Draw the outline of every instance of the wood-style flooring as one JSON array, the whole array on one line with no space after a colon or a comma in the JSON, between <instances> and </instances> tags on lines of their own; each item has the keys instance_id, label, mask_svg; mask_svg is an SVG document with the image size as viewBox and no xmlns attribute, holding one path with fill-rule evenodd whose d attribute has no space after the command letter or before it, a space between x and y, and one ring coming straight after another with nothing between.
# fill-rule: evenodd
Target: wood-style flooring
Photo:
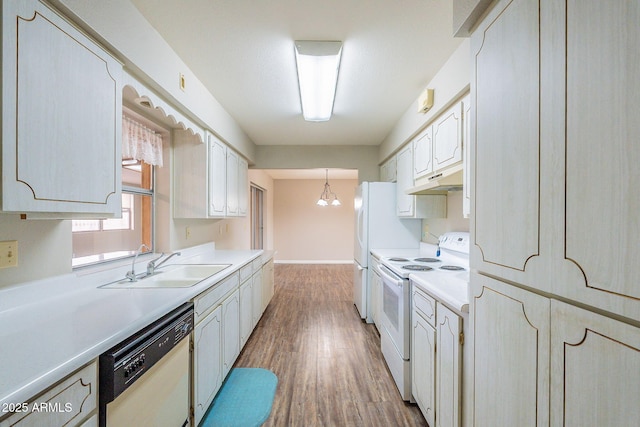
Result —
<instances>
[{"instance_id":1,"label":"wood-style flooring","mask_svg":"<svg viewBox=\"0 0 640 427\"><path fill-rule=\"evenodd\" d=\"M381 354L379 335L374 325L362 322L353 303L353 267L349 265L313 265L275 264L275 295L235 364L238 367L260 367L272 370L278 376L278 386L271 414L264 426L427 426L426 422L416 405L403 402Z\"/></svg>"}]
</instances>

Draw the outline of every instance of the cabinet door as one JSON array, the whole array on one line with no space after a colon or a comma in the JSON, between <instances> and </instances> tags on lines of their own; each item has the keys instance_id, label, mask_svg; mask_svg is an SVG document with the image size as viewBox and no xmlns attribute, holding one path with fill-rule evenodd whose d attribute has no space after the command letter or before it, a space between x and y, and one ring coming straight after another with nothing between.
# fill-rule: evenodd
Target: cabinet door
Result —
<instances>
[{"instance_id":1,"label":"cabinet door","mask_svg":"<svg viewBox=\"0 0 640 427\"><path fill-rule=\"evenodd\" d=\"M474 350L474 373L473 386L475 426L524 426L540 427L549 425L549 384L550 299L478 274L471 274L471 309L470 316Z\"/></svg>"},{"instance_id":2,"label":"cabinet door","mask_svg":"<svg viewBox=\"0 0 640 427\"><path fill-rule=\"evenodd\" d=\"M263 304L262 311L266 309L274 294L274 265L273 260L271 260L265 264L262 269L263 294L262 295Z\"/></svg>"},{"instance_id":3,"label":"cabinet door","mask_svg":"<svg viewBox=\"0 0 640 427\"><path fill-rule=\"evenodd\" d=\"M471 81L472 131L475 136L474 165L472 172L475 178L472 190L474 201L475 238L471 261L474 268L504 277L506 269L517 275L524 270L528 261L539 253L540 134L540 49L539 42L540 6L537 0L508 0L498 2L473 34L471 41L473 73ZM522 282L522 277L514 277L515 281Z\"/></svg>"},{"instance_id":4,"label":"cabinet door","mask_svg":"<svg viewBox=\"0 0 640 427\"><path fill-rule=\"evenodd\" d=\"M227 180L227 216L238 216L239 203L238 196L239 181L238 170L238 156L233 150L227 149L227 156L226 168Z\"/></svg>"},{"instance_id":5,"label":"cabinet door","mask_svg":"<svg viewBox=\"0 0 640 427\"><path fill-rule=\"evenodd\" d=\"M461 162L462 160L462 104L457 102L454 106L438 117L433 125L433 170L436 172Z\"/></svg>"},{"instance_id":6,"label":"cabinet door","mask_svg":"<svg viewBox=\"0 0 640 427\"><path fill-rule=\"evenodd\" d=\"M436 382L436 427L459 427L461 423L461 392L462 368L461 345L462 318L438 302L437 307L437 335Z\"/></svg>"},{"instance_id":7,"label":"cabinet door","mask_svg":"<svg viewBox=\"0 0 640 427\"><path fill-rule=\"evenodd\" d=\"M429 126L418 135L413 141L413 178L416 179L430 174L434 171L433 154L433 127Z\"/></svg>"},{"instance_id":8,"label":"cabinet door","mask_svg":"<svg viewBox=\"0 0 640 427\"><path fill-rule=\"evenodd\" d=\"M226 146L211 135L209 134L210 139L209 144L209 168L208 172L209 178L209 217L222 217L226 215L227 207L226 203L227 201L227 171L227 165Z\"/></svg>"},{"instance_id":9,"label":"cabinet door","mask_svg":"<svg viewBox=\"0 0 640 427\"><path fill-rule=\"evenodd\" d=\"M412 145L410 143L397 154L397 187L396 191L397 201L397 216L404 217L412 217L415 212L414 208L415 200L415 196L406 194L405 191L413 185L413 152Z\"/></svg>"},{"instance_id":10,"label":"cabinet door","mask_svg":"<svg viewBox=\"0 0 640 427\"><path fill-rule=\"evenodd\" d=\"M194 333L194 377L193 381L194 395L194 409L195 425L199 423L219 389L223 381L222 370L222 307L219 306L199 323L195 326Z\"/></svg>"},{"instance_id":11,"label":"cabinet door","mask_svg":"<svg viewBox=\"0 0 640 427\"><path fill-rule=\"evenodd\" d=\"M380 331L380 316L382 288L382 280L379 274L374 270L376 269L372 266L369 268L370 272L370 281L371 285L370 289L371 293L371 309L373 322Z\"/></svg>"},{"instance_id":12,"label":"cabinet door","mask_svg":"<svg viewBox=\"0 0 640 427\"><path fill-rule=\"evenodd\" d=\"M253 304L252 300L253 292L253 281L252 277L242 284L239 291L240 301L240 344L242 349L246 343L253 330Z\"/></svg>"},{"instance_id":13,"label":"cabinet door","mask_svg":"<svg viewBox=\"0 0 640 427\"><path fill-rule=\"evenodd\" d=\"M471 173L470 169L471 135L471 107L470 96L466 96L462 101L463 111L462 119L463 125L463 139L462 143L463 147L463 218L470 218L471 206Z\"/></svg>"},{"instance_id":14,"label":"cabinet door","mask_svg":"<svg viewBox=\"0 0 640 427\"><path fill-rule=\"evenodd\" d=\"M40 1L2 1L2 98L2 210L12 212L67 213L78 218L83 215L106 217L121 216L122 67L118 62Z\"/></svg>"},{"instance_id":15,"label":"cabinet door","mask_svg":"<svg viewBox=\"0 0 640 427\"><path fill-rule=\"evenodd\" d=\"M414 310L413 315L412 342L412 352L411 356L412 364L412 393L415 400L429 425L434 427L436 415L436 401L435 397L436 375L436 332L434 328Z\"/></svg>"},{"instance_id":16,"label":"cabinet door","mask_svg":"<svg viewBox=\"0 0 640 427\"><path fill-rule=\"evenodd\" d=\"M558 56L566 60L566 107L566 147L560 147L558 152L566 152L566 211L563 219L566 227L565 258L578 266L581 274L576 274L570 282L558 281L554 291L564 296L635 319L640 319L640 288L635 267L640 259L640 236L638 225L638 212L640 208L640 146L637 139L640 134L640 82L638 78L638 46L640 42L640 9L637 2L609 2L568 0L552 2L567 16L559 19L559 24L566 25L566 44L560 43Z\"/></svg>"},{"instance_id":17,"label":"cabinet door","mask_svg":"<svg viewBox=\"0 0 640 427\"><path fill-rule=\"evenodd\" d=\"M557 301L552 301L551 324L551 424L557 426L636 426L640 417L640 407L637 402L640 391L640 329L616 320L609 318Z\"/></svg>"},{"instance_id":18,"label":"cabinet door","mask_svg":"<svg viewBox=\"0 0 640 427\"><path fill-rule=\"evenodd\" d=\"M238 159L238 216L245 217L247 214L249 199L248 166L247 162L244 158L240 157Z\"/></svg>"},{"instance_id":19,"label":"cabinet door","mask_svg":"<svg viewBox=\"0 0 640 427\"><path fill-rule=\"evenodd\" d=\"M381 166L380 171L380 180L383 182L396 182L396 173L397 171L396 156L394 156L388 160Z\"/></svg>"},{"instance_id":20,"label":"cabinet door","mask_svg":"<svg viewBox=\"0 0 640 427\"><path fill-rule=\"evenodd\" d=\"M252 330L256 326L261 317L263 312L262 305L262 271L261 269L254 273L253 277L252 292Z\"/></svg>"},{"instance_id":21,"label":"cabinet door","mask_svg":"<svg viewBox=\"0 0 640 427\"><path fill-rule=\"evenodd\" d=\"M231 369L240 351L240 322L239 311L240 307L239 294L239 289L232 294L222 303L222 317L223 339L223 369L222 376L224 379Z\"/></svg>"}]
</instances>

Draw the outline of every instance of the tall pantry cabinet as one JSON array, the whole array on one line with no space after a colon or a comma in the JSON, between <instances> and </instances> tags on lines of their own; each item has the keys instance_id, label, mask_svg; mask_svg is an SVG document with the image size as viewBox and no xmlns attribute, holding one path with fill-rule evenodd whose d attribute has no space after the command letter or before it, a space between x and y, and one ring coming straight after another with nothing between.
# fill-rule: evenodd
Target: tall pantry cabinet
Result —
<instances>
[{"instance_id":1,"label":"tall pantry cabinet","mask_svg":"<svg viewBox=\"0 0 640 427\"><path fill-rule=\"evenodd\" d=\"M474 408L471 420L477 426L513 425L620 426L636 424L640 414L636 399L640 388L640 285L634 268L640 263L640 147L636 139L640 132L640 56L636 53L640 40L640 7L639 2L583 0L502 0L494 3L472 34L471 124L472 234L471 268L479 273L471 276L471 317L475 360L473 368Z\"/></svg>"}]
</instances>

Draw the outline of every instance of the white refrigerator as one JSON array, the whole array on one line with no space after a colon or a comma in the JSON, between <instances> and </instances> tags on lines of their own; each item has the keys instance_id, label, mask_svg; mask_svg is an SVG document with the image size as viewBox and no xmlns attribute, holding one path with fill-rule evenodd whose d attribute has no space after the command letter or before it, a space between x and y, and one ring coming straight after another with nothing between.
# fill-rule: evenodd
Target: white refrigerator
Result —
<instances>
[{"instance_id":1,"label":"white refrigerator","mask_svg":"<svg viewBox=\"0 0 640 427\"><path fill-rule=\"evenodd\" d=\"M396 184L388 182L364 182L357 188L354 202L355 212L354 284L354 303L361 317L369 323L373 322L371 307L371 293L369 282L370 249L377 249L397 248L410 249L419 248L421 233L421 219L400 219L396 213Z\"/></svg>"}]
</instances>

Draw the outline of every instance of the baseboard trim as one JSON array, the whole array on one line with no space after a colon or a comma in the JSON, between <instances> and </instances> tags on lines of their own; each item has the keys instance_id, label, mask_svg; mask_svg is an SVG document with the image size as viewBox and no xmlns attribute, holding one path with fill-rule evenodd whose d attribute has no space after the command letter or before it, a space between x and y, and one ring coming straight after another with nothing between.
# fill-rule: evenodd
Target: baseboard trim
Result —
<instances>
[{"instance_id":1,"label":"baseboard trim","mask_svg":"<svg viewBox=\"0 0 640 427\"><path fill-rule=\"evenodd\" d=\"M354 260L274 260L274 263L279 264L353 264Z\"/></svg>"}]
</instances>

